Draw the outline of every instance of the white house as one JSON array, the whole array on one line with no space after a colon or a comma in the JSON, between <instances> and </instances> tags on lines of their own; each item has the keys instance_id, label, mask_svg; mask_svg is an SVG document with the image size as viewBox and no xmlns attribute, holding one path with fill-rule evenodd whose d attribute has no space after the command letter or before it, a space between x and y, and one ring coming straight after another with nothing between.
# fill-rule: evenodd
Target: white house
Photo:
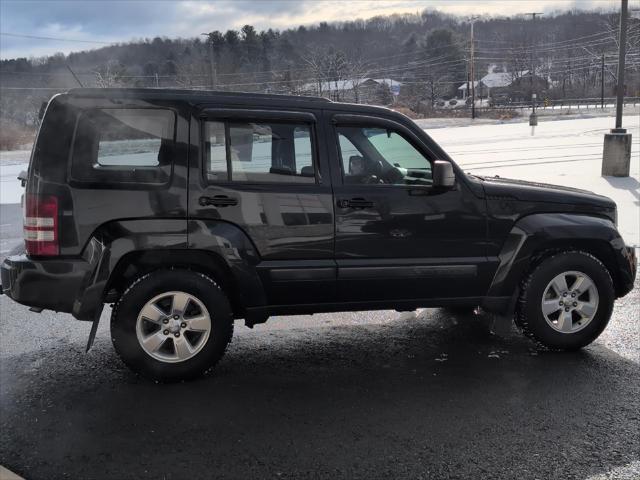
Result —
<instances>
[{"instance_id":1,"label":"white house","mask_svg":"<svg viewBox=\"0 0 640 480\"><path fill-rule=\"evenodd\" d=\"M514 74L511 72L495 72L489 73L474 83L475 94L477 98L487 98L491 96L491 90L506 88L510 87L517 78L526 77L529 73L528 69ZM466 99L471 93L467 93L467 81L458 87L458 94L459 98Z\"/></svg>"}]
</instances>

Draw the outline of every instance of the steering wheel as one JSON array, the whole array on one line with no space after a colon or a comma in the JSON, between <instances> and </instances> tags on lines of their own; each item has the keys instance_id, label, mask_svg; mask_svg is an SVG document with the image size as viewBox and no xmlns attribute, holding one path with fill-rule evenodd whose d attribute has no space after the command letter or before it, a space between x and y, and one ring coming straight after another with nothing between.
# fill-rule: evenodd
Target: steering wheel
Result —
<instances>
[{"instance_id":1,"label":"steering wheel","mask_svg":"<svg viewBox=\"0 0 640 480\"><path fill-rule=\"evenodd\" d=\"M365 184L379 184L384 183L384 181L376 175L370 174L363 178L362 183Z\"/></svg>"}]
</instances>

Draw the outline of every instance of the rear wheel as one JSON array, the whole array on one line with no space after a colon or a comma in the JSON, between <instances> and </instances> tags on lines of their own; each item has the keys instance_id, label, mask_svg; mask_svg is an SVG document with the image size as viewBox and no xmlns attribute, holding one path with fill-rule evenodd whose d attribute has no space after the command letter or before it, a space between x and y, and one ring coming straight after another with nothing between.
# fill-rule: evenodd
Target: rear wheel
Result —
<instances>
[{"instance_id":1,"label":"rear wheel","mask_svg":"<svg viewBox=\"0 0 640 480\"><path fill-rule=\"evenodd\" d=\"M597 338L607 325L612 313L614 298L613 282L607 269L600 261L588 253L577 251L567 251L555 254L542 262L529 274L523 283L516 313L516 322L522 329L525 334L545 346L555 349L573 350L587 345Z\"/></svg>"},{"instance_id":2,"label":"rear wheel","mask_svg":"<svg viewBox=\"0 0 640 480\"><path fill-rule=\"evenodd\" d=\"M112 340L117 353L131 369L142 375L155 380L170 381L189 379L201 375L214 366L222 357L232 337L233 329L232 311L226 296L211 278L193 271L175 269L153 272L140 278L132 284L122 296L113 310L111 322Z\"/></svg>"}]
</instances>

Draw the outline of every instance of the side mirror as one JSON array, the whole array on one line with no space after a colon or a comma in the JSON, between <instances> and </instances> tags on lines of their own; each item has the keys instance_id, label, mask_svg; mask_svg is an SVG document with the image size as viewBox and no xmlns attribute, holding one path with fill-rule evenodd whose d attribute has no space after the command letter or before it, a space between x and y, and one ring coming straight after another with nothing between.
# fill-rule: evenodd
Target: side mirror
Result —
<instances>
[{"instance_id":1,"label":"side mirror","mask_svg":"<svg viewBox=\"0 0 640 480\"><path fill-rule=\"evenodd\" d=\"M455 176L452 165L449 161L441 160L437 160L433 162L432 175L433 187L446 188L453 188L455 184Z\"/></svg>"},{"instance_id":2,"label":"side mirror","mask_svg":"<svg viewBox=\"0 0 640 480\"><path fill-rule=\"evenodd\" d=\"M27 172L23 170L18 174L17 179L21 182L21 186L24 187L25 187L27 182L28 176Z\"/></svg>"}]
</instances>

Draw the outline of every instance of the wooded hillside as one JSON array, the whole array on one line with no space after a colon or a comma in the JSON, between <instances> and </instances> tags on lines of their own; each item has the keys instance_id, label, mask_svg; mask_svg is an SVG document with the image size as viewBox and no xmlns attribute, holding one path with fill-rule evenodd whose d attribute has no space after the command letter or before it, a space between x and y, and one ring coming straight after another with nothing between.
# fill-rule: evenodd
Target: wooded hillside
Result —
<instances>
[{"instance_id":1,"label":"wooded hillside","mask_svg":"<svg viewBox=\"0 0 640 480\"><path fill-rule=\"evenodd\" d=\"M422 102L433 103L437 99L454 97L459 86L469 79L470 23L464 19L426 10L422 14L379 17L368 20L306 26L284 30L257 31L250 25L224 32L214 31L207 36L173 39L161 36L91 50L40 58L3 60L0 64L1 120L6 124L35 125L40 104L54 93L79 86L67 67L72 69L83 86L114 87L168 87L324 95L344 101L338 88L328 91L327 84L350 79L351 88L366 79L389 79L402 83L400 95L382 94L377 103L398 102L413 109ZM606 95L612 95L616 79L618 14L579 11L545 15L533 22L530 17L480 18L475 22L475 76L477 80L490 71L507 72L516 77L536 65L536 74L549 83L545 96L556 98L599 96L603 70ZM627 61L628 69L627 94L639 96L640 42L640 20L630 19Z\"/></svg>"}]
</instances>

